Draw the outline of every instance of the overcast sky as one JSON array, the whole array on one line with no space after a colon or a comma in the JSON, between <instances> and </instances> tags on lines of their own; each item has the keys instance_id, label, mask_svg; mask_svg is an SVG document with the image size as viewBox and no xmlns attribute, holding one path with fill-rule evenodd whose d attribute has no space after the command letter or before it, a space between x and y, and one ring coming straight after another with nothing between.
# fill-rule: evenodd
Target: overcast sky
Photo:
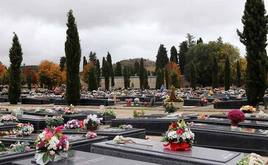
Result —
<instances>
[{"instance_id":1,"label":"overcast sky","mask_svg":"<svg viewBox=\"0 0 268 165\"><path fill-rule=\"evenodd\" d=\"M0 61L9 65L8 51L10 47L13 34L12 32L16 32L19 37L22 47L23 53L23 63L28 64L38 64L43 60L47 59L55 62L59 62L59 58L64 55L64 44L66 37L66 14L69 9L73 9L77 23L80 37L83 56L88 56L90 51L95 51L99 59L106 55L108 50L111 54L114 62L123 59L141 57L155 60L156 53L160 44L164 44L169 50L172 45L178 47L179 43L184 40L187 33L191 33L197 37L202 37L205 42L217 39L220 35L225 42L230 42L240 49L241 54L245 54L244 46L239 41L236 31L237 28L242 29L241 18L243 14L245 0L29 0L28 0L8 0L0 2ZM265 0L267 9L268 4L268 0Z\"/></svg>"}]
</instances>

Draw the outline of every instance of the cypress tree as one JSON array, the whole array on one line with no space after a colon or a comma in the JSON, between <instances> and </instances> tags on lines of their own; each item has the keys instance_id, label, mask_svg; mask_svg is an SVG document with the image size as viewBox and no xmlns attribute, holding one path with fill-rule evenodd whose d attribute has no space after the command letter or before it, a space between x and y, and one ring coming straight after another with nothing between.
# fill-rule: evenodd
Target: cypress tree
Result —
<instances>
[{"instance_id":1,"label":"cypress tree","mask_svg":"<svg viewBox=\"0 0 268 165\"><path fill-rule=\"evenodd\" d=\"M89 55L89 62L91 62L95 63L97 59L96 54L96 53L91 51Z\"/></svg>"},{"instance_id":2,"label":"cypress tree","mask_svg":"<svg viewBox=\"0 0 268 165\"><path fill-rule=\"evenodd\" d=\"M126 66L123 68L123 72L124 84L124 88L127 89L130 87L130 76L128 68Z\"/></svg>"},{"instance_id":3,"label":"cypress tree","mask_svg":"<svg viewBox=\"0 0 268 165\"><path fill-rule=\"evenodd\" d=\"M193 62L191 63L190 74L190 84L193 89L197 88L196 87L197 77L197 73L195 64Z\"/></svg>"},{"instance_id":4,"label":"cypress tree","mask_svg":"<svg viewBox=\"0 0 268 165\"><path fill-rule=\"evenodd\" d=\"M134 75L135 73L138 77L139 73L140 67L139 65L139 62L137 61L135 61L134 66Z\"/></svg>"},{"instance_id":5,"label":"cypress tree","mask_svg":"<svg viewBox=\"0 0 268 165\"><path fill-rule=\"evenodd\" d=\"M66 95L67 103L70 104L76 105L79 103L80 97L80 85L79 68L81 57L81 52L79 36L77 27L73 13L71 9L68 13L68 19L67 26L68 28L66 32L67 36L65 44L65 49L67 72L67 82Z\"/></svg>"},{"instance_id":6,"label":"cypress tree","mask_svg":"<svg viewBox=\"0 0 268 165\"><path fill-rule=\"evenodd\" d=\"M104 77L105 81L105 90L109 90L109 83L110 85L109 76L109 65L105 58L103 56L102 65L102 76Z\"/></svg>"},{"instance_id":7,"label":"cypress tree","mask_svg":"<svg viewBox=\"0 0 268 165\"><path fill-rule=\"evenodd\" d=\"M180 69L182 74L184 75L184 69L186 62L186 54L188 50L188 46L187 41L185 41L181 43L179 47L180 47L179 56L179 63Z\"/></svg>"},{"instance_id":8,"label":"cypress tree","mask_svg":"<svg viewBox=\"0 0 268 165\"><path fill-rule=\"evenodd\" d=\"M175 63L178 64L178 54L176 49L175 46L172 46L170 51L171 55L170 57L170 61Z\"/></svg>"},{"instance_id":9,"label":"cypress tree","mask_svg":"<svg viewBox=\"0 0 268 165\"><path fill-rule=\"evenodd\" d=\"M101 86L100 85L100 78L101 72L99 59L97 59L96 62L96 69L97 83L97 87Z\"/></svg>"},{"instance_id":10,"label":"cypress tree","mask_svg":"<svg viewBox=\"0 0 268 165\"><path fill-rule=\"evenodd\" d=\"M156 89L160 89L163 84L164 86L164 73L163 69L158 69L156 72Z\"/></svg>"},{"instance_id":11,"label":"cypress tree","mask_svg":"<svg viewBox=\"0 0 268 165\"><path fill-rule=\"evenodd\" d=\"M122 76L122 67L120 62L118 62L116 63L115 72L115 76Z\"/></svg>"},{"instance_id":12,"label":"cypress tree","mask_svg":"<svg viewBox=\"0 0 268 165\"><path fill-rule=\"evenodd\" d=\"M60 65L60 70L63 71L66 63L66 57L64 56L60 58L60 62L59 67Z\"/></svg>"},{"instance_id":13,"label":"cypress tree","mask_svg":"<svg viewBox=\"0 0 268 165\"><path fill-rule=\"evenodd\" d=\"M241 73L240 62L238 59L236 66L236 83L237 87L240 87L241 85Z\"/></svg>"},{"instance_id":14,"label":"cypress tree","mask_svg":"<svg viewBox=\"0 0 268 165\"><path fill-rule=\"evenodd\" d=\"M145 77L144 76L146 71L144 67L144 63L143 58L141 58L140 63L139 67L140 66L139 78L140 82L140 89L144 89L145 88L144 85Z\"/></svg>"},{"instance_id":15,"label":"cypress tree","mask_svg":"<svg viewBox=\"0 0 268 165\"><path fill-rule=\"evenodd\" d=\"M224 72L224 83L225 89L226 91L230 89L230 84L231 84L230 80L231 78L231 74L230 76L231 71L230 64L228 56L225 61Z\"/></svg>"},{"instance_id":16,"label":"cypress tree","mask_svg":"<svg viewBox=\"0 0 268 165\"><path fill-rule=\"evenodd\" d=\"M97 89L98 87L97 82L96 69L94 65L92 65L92 66L89 70L89 71L88 75L89 73L88 80L88 91L92 91Z\"/></svg>"},{"instance_id":17,"label":"cypress tree","mask_svg":"<svg viewBox=\"0 0 268 165\"><path fill-rule=\"evenodd\" d=\"M164 82L166 77L165 76L165 68L169 61L167 54L167 51L163 44L161 44L158 51L156 58L156 67L155 72L157 73L159 69L160 70L162 70L159 73L159 74L156 74L157 78L155 78L159 81L156 82L156 88L159 89ZM161 84L159 87L160 82ZM159 75L161 77L158 77ZM161 72L161 75L160 73Z\"/></svg>"},{"instance_id":18,"label":"cypress tree","mask_svg":"<svg viewBox=\"0 0 268 165\"><path fill-rule=\"evenodd\" d=\"M23 56L22 49L18 38L16 34L17 33L14 33L12 46L9 51L9 55L11 66L10 64L9 75L9 80L8 97L11 105L12 104L17 104L18 101L21 93L21 75L20 77L21 72L20 67L21 67L21 63L23 59L22 54Z\"/></svg>"},{"instance_id":19,"label":"cypress tree","mask_svg":"<svg viewBox=\"0 0 268 165\"><path fill-rule=\"evenodd\" d=\"M87 60L85 56L83 56L83 68L86 64L87 66Z\"/></svg>"},{"instance_id":20,"label":"cypress tree","mask_svg":"<svg viewBox=\"0 0 268 165\"><path fill-rule=\"evenodd\" d=\"M213 59L212 70L212 88L217 88L219 84L218 71L218 63L216 58L214 55Z\"/></svg>"},{"instance_id":21,"label":"cypress tree","mask_svg":"<svg viewBox=\"0 0 268 165\"><path fill-rule=\"evenodd\" d=\"M246 91L247 97L249 104L254 106L258 104L263 98L266 87L266 78L267 54L266 49L267 41L268 23L268 19L266 14L265 5L263 0L247 0L245 6L244 14L242 18L242 22L244 26L243 32L237 31L241 41L246 47L247 70L246 71Z\"/></svg>"},{"instance_id":22,"label":"cypress tree","mask_svg":"<svg viewBox=\"0 0 268 165\"><path fill-rule=\"evenodd\" d=\"M111 85L113 88L114 84L114 73L113 69L112 60L110 53L108 51L107 58L106 56L108 68L109 70L108 69L109 75L110 78L111 76Z\"/></svg>"},{"instance_id":23,"label":"cypress tree","mask_svg":"<svg viewBox=\"0 0 268 165\"><path fill-rule=\"evenodd\" d=\"M32 88L32 76L30 73L28 76L27 74L26 80L28 89L31 90Z\"/></svg>"},{"instance_id":24,"label":"cypress tree","mask_svg":"<svg viewBox=\"0 0 268 165\"><path fill-rule=\"evenodd\" d=\"M144 89L149 89L150 88L148 82L148 73L145 68L144 76L143 85Z\"/></svg>"}]
</instances>

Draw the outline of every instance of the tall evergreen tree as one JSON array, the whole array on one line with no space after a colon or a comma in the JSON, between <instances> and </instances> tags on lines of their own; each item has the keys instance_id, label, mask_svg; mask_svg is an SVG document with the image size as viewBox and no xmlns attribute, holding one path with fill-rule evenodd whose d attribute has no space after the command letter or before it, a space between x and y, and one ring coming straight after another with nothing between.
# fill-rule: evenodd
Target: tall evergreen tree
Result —
<instances>
[{"instance_id":1,"label":"tall evergreen tree","mask_svg":"<svg viewBox=\"0 0 268 165\"><path fill-rule=\"evenodd\" d=\"M238 60L236 64L236 86L239 87L241 86L241 74L240 61Z\"/></svg>"},{"instance_id":2,"label":"tall evergreen tree","mask_svg":"<svg viewBox=\"0 0 268 165\"><path fill-rule=\"evenodd\" d=\"M144 67L144 62L143 58L141 58L140 63L139 67L140 66L139 78L140 82L140 89L144 89L145 88L144 85L145 77L144 76L146 71Z\"/></svg>"},{"instance_id":3,"label":"tall evergreen tree","mask_svg":"<svg viewBox=\"0 0 268 165\"><path fill-rule=\"evenodd\" d=\"M184 69L186 62L186 54L188 50L188 46L187 41L185 41L181 43L179 47L180 47L179 56L179 63L180 69L182 74L184 75Z\"/></svg>"},{"instance_id":4,"label":"tall evergreen tree","mask_svg":"<svg viewBox=\"0 0 268 165\"><path fill-rule=\"evenodd\" d=\"M66 64L66 57L64 56L60 58L60 62L59 67L60 65L60 70L63 71Z\"/></svg>"},{"instance_id":5,"label":"tall evergreen tree","mask_svg":"<svg viewBox=\"0 0 268 165\"><path fill-rule=\"evenodd\" d=\"M106 57L103 57L102 64L102 76L104 77L105 81L105 90L109 90L109 86L110 82L109 77L109 65L105 58Z\"/></svg>"},{"instance_id":6,"label":"tall evergreen tree","mask_svg":"<svg viewBox=\"0 0 268 165\"><path fill-rule=\"evenodd\" d=\"M150 87L149 88L148 77L148 73L145 68L144 76L143 85L144 89L149 89Z\"/></svg>"},{"instance_id":7,"label":"tall evergreen tree","mask_svg":"<svg viewBox=\"0 0 268 165\"><path fill-rule=\"evenodd\" d=\"M124 84L124 88L127 89L130 87L130 76L128 68L126 66L123 68L123 72Z\"/></svg>"},{"instance_id":8,"label":"tall evergreen tree","mask_svg":"<svg viewBox=\"0 0 268 165\"><path fill-rule=\"evenodd\" d=\"M163 84L164 86L164 69L158 69L156 72L156 89L160 89Z\"/></svg>"},{"instance_id":9,"label":"tall evergreen tree","mask_svg":"<svg viewBox=\"0 0 268 165\"><path fill-rule=\"evenodd\" d=\"M81 57L81 50L79 36L77 27L73 13L71 9L68 13L68 19L67 26L68 28L66 32L67 35L65 45L66 64L67 68L67 82L66 95L67 103L75 105L79 103L80 97L80 85L79 68Z\"/></svg>"},{"instance_id":10,"label":"tall evergreen tree","mask_svg":"<svg viewBox=\"0 0 268 165\"><path fill-rule=\"evenodd\" d=\"M30 91L32 88L32 76L30 73L28 76L27 74L26 80L27 86Z\"/></svg>"},{"instance_id":11,"label":"tall evergreen tree","mask_svg":"<svg viewBox=\"0 0 268 165\"><path fill-rule=\"evenodd\" d=\"M203 39L200 37L197 41L196 43L199 44L203 44Z\"/></svg>"},{"instance_id":12,"label":"tall evergreen tree","mask_svg":"<svg viewBox=\"0 0 268 165\"><path fill-rule=\"evenodd\" d=\"M88 75L89 73L88 78L88 91L92 91L97 89L98 88L97 81L96 70L95 65L91 65L93 66L90 68Z\"/></svg>"},{"instance_id":13,"label":"tall evergreen tree","mask_svg":"<svg viewBox=\"0 0 268 165\"><path fill-rule=\"evenodd\" d=\"M219 77L218 72L219 68L218 64L217 59L214 55L213 57L212 72L212 88L217 88L219 85Z\"/></svg>"},{"instance_id":14,"label":"tall evergreen tree","mask_svg":"<svg viewBox=\"0 0 268 165\"><path fill-rule=\"evenodd\" d=\"M167 55L167 51L163 44L161 44L158 51L156 58L156 70L166 68L164 67L168 64L169 60Z\"/></svg>"},{"instance_id":15,"label":"tall evergreen tree","mask_svg":"<svg viewBox=\"0 0 268 165\"><path fill-rule=\"evenodd\" d=\"M114 84L114 73L113 69L112 60L110 53L108 51L107 57L106 57L109 70L108 69L109 75L111 78L111 85L113 88Z\"/></svg>"},{"instance_id":16,"label":"tall evergreen tree","mask_svg":"<svg viewBox=\"0 0 268 165\"><path fill-rule=\"evenodd\" d=\"M242 18L242 22L244 26L243 32L237 31L239 36L240 36L240 40L246 47L247 70L246 71L246 91L247 97L249 104L254 106L258 104L263 98L266 87L266 78L267 54L266 50L267 42L268 22L268 18L266 14L265 5L263 0L247 0L245 6L244 14Z\"/></svg>"},{"instance_id":17,"label":"tall evergreen tree","mask_svg":"<svg viewBox=\"0 0 268 165\"><path fill-rule=\"evenodd\" d=\"M100 85L100 80L101 72L99 59L97 59L96 62L96 69L97 83L98 88Z\"/></svg>"},{"instance_id":18,"label":"tall evergreen tree","mask_svg":"<svg viewBox=\"0 0 268 165\"><path fill-rule=\"evenodd\" d=\"M115 76L122 76L122 67L120 62L118 62L116 63L115 72Z\"/></svg>"},{"instance_id":19,"label":"tall evergreen tree","mask_svg":"<svg viewBox=\"0 0 268 165\"><path fill-rule=\"evenodd\" d=\"M231 71L229 58L227 57L225 61L224 72L224 83L225 89L226 91L230 89L231 81Z\"/></svg>"},{"instance_id":20,"label":"tall evergreen tree","mask_svg":"<svg viewBox=\"0 0 268 165\"><path fill-rule=\"evenodd\" d=\"M196 38L191 34L189 32L186 37L187 39L187 43L188 47L192 47L195 46L196 43L194 39Z\"/></svg>"},{"instance_id":21,"label":"tall evergreen tree","mask_svg":"<svg viewBox=\"0 0 268 165\"><path fill-rule=\"evenodd\" d=\"M21 75L20 77L21 72L20 67L21 67L21 63L23 59L22 55L23 55L21 46L18 38L16 34L14 33L12 46L9 51L9 55L11 66L10 64L9 73L9 84L8 97L11 105L12 104L17 104L18 101L21 93Z\"/></svg>"},{"instance_id":22,"label":"tall evergreen tree","mask_svg":"<svg viewBox=\"0 0 268 165\"><path fill-rule=\"evenodd\" d=\"M135 73L138 77L139 73L140 67L139 65L139 62L137 61L135 61L134 66L134 75Z\"/></svg>"},{"instance_id":23,"label":"tall evergreen tree","mask_svg":"<svg viewBox=\"0 0 268 165\"><path fill-rule=\"evenodd\" d=\"M170 51L171 55L170 57L170 61L175 63L178 64L178 54L177 50L175 46L172 46Z\"/></svg>"},{"instance_id":24,"label":"tall evergreen tree","mask_svg":"<svg viewBox=\"0 0 268 165\"><path fill-rule=\"evenodd\" d=\"M197 79L197 73L195 64L193 62L191 63L190 74L190 84L193 89L197 88L196 87Z\"/></svg>"},{"instance_id":25,"label":"tall evergreen tree","mask_svg":"<svg viewBox=\"0 0 268 165\"><path fill-rule=\"evenodd\" d=\"M96 53L91 51L89 54L89 62L91 62L95 63L97 59L96 54Z\"/></svg>"},{"instance_id":26,"label":"tall evergreen tree","mask_svg":"<svg viewBox=\"0 0 268 165\"><path fill-rule=\"evenodd\" d=\"M87 66L87 60L85 56L83 56L83 68L86 64Z\"/></svg>"}]
</instances>

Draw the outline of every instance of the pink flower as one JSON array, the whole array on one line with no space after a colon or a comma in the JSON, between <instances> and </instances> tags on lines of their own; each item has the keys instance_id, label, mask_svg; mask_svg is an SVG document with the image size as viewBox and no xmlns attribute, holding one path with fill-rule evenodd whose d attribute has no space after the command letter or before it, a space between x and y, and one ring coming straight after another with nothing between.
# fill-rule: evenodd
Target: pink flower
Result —
<instances>
[{"instance_id":1,"label":"pink flower","mask_svg":"<svg viewBox=\"0 0 268 165\"><path fill-rule=\"evenodd\" d=\"M57 127L56 127L54 131L56 132L54 133L59 133L63 131L61 130L65 127L62 125Z\"/></svg>"},{"instance_id":2,"label":"pink flower","mask_svg":"<svg viewBox=\"0 0 268 165\"><path fill-rule=\"evenodd\" d=\"M179 128L181 129L179 129L175 132L179 135L180 135L184 132L183 129Z\"/></svg>"}]
</instances>

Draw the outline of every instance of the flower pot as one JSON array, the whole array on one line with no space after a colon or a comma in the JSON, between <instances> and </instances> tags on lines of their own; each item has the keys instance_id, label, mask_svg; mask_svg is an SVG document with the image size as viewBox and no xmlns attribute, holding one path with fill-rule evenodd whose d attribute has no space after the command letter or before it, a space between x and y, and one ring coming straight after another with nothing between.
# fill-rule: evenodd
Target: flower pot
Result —
<instances>
[{"instance_id":1,"label":"flower pot","mask_svg":"<svg viewBox=\"0 0 268 165\"><path fill-rule=\"evenodd\" d=\"M189 144L186 142L179 143L169 142L168 144L164 144L164 148L167 149L171 150L172 151L187 151L191 150L191 148L190 144Z\"/></svg>"}]
</instances>

